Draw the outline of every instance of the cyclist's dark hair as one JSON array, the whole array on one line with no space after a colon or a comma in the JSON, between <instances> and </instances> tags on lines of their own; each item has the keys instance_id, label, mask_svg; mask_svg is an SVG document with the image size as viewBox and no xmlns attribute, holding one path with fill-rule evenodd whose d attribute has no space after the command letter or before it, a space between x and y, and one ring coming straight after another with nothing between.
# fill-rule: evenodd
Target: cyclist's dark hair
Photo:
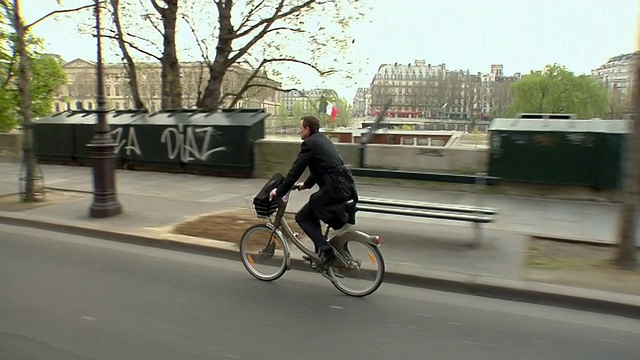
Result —
<instances>
[{"instance_id":1,"label":"cyclist's dark hair","mask_svg":"<svg viewBox=\"0 0 640 360\"><path fill-rule=\"evenodd\" d=\"M309 128L311 133L314 133L319 131L320 125L320 120L313 116L306 116L301 118L302 123L303 127L307 127Z\"/></svg>"}]
</instances>

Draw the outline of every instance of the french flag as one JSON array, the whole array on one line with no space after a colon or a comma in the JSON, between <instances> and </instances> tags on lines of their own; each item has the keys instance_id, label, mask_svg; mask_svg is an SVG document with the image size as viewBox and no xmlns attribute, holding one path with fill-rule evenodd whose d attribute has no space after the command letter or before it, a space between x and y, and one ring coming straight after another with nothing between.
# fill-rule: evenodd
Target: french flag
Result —
<instances>
[{"instance_id":1,"label":"french flag","mask_svg":"<svg viewBox=\"0 0 640 360\"><path fill-rule=\"evenodd\" d=\"M327 106L326 110L326 114L330 116L333 123L335 120L338 114L339 114L339 110L336 105L332 103L328 103Z\"/></svg>"}]
</instances>

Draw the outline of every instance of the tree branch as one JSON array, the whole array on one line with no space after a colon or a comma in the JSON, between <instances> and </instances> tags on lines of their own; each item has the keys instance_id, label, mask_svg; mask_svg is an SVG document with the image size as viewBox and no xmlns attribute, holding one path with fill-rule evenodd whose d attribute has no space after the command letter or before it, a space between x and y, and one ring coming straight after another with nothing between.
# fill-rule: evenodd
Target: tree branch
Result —
<instances>
[{"instance_id":1,"label":"tree branch","mask_svg":"<svg viewBox=\"0 0 640 360\"><path fill-rule=\"evenodd\" d=\"M30 24L26 25L25 30L25 32L29 30L32 27L36 25L40 22L46 19L51 16L59 14L74 12L90 8L94 8L96 4L90 4L92 5L87 5L76 8L71 9L57 10L51 12L42 17Z\"/></svg>"},{"instance_id":2,"label":"tree branch","mask_svg":"<svg viewBox=\"0 0 640 360\"><path fill-rule=\"evenodd\" d=\"M233 101L232 102L229 107L233 108L238 101L239 101L242 96L249 88L249 86L254 79L258 74L263 66L269 61L265 59L264 58L261 62L254 70L245 82L242 87L235 96Z\"/></svg>"},{"instance_id":3,"label":"tree branch","mask_svg":"<svg viewBox=\"0 0 640 360\"><path fill-rule=\"evenodd\" d=\"M257 66L249 77L245 82L242 88L235 95L235 97L229 107L233 107L239 101L244 93L249 89L253 87L263 87L265 88L278 89L273 86L266 84L253 83L251 82L257 78L266 79L271 80L266 77L259 75L261 74L261 70L265 65L269 63L280 62L291 62L300 64L304 65L313 69L317 72L322 76L330 74L335 72L335 70L324 71L320 69L316 66L308 62L300 60L288 58L273 58L271 59L265 59Z\"/></svg>"},{"instance_id":4,"label":"tree branch","mask_svg":"<svg viewBox=\"0 0 640 360\"><path fill-rule=\"evenodd\" d=\"M200 63L200 67L198 75L197 88L197 95L196 99L199 99L202 93L201 89L201 85L205 82L203 80L204 70L204 66L201 61Z\"/></svg>"},{"instance_id":5,"label":"tree branch","mask_svg":"<svg viewBox=\"0 0 640 360\"><path fill-rule=\"evenodd\" d=\"M229 63L232 64L247 53L249 49L264 37L268 32L270 27L275 21L286 17L300 11L316 2L318 0L307 0L302 4L292 7L287 12L280 13L284 5L284 0L280 0L279 4L271 18L264 19L248 29L244 32L238 33L234 36L235 39L243 37L264 25L261 31L255 36L242 48L233 56L229 59Z\"/></svg>"},{"instance_id":6,"label":"tree branch","mask_svg":"<svg viewBox=\"0 0 640 360\"><path fill-rule=\"evenodd\" d=\"M7 69L7 78L5 79L3 88L6 88L13 77L13 73L12 69L14 66L17 59L17 55L15 43L12 47L12 54L10 63ZM7 0L0 0L0 4L4 10L4 11L8 20L12 18L10 10L9 5L6 1Z\"/></svg>"},{"instance_id":7,"label":"tree branch","mask_svg":"<svg viewBox=\"0 0 640 360\"><path fill-rule=\"evenodd\" d=\"M289 92L296 91L302 94L305 93L301 90L296 88L285 89L279 88L275 86L266 84L251 84L247 86L247 90L251 88L257 87L262 88L266 88L281 92L287 93Z\"/></svg>"},{"instance_id":8,"label":"tree branch","mask_svg":"<svg viewBox=\"0 0 640 360\"><path fill-rule=\"evenodd\" d=\"M285 0L280 0L280 2L276 8L273 14L270 18L266 18L262 20L250 27L246 30L242 32L237 33L236 38L240 38L245 36L259 28L263 26L267 28L273 24L276 21L286 17L300 11L305 8L317 2L317 0L307 0L303 3L299 5L291 7L290 9L280 14L280 12L284 6ZM239 31L240 28L236 29ZM259 37L259 35L255 37Z\"/></svg>"},{"instance_id":9,"label":"tree branch","mask_svg":"<svg viewBox=\"0 0 640 360\"><path fill-rule=\"evenodd\" d=\"M7 77L4 82L3 87L4 88L6 88L13 77L14 74L12 70L14 66L17 59L17 55L16 48L17 47L13 46L12 54L10 63L7 69Z\"/></svg>"},{"instance_id":10,"label":"tree branch","mask_svg":"<svg viewBox=\"0 0 640 360\"><path fill-rule=\"evenodd\" d=\"M129 41L125 40L123 40L123 42L132 48L139 52L156 59L159 61L161 60L161 57L155 55L147 51L140 48L134 44ZM117 41L120 39L117 36L111 35L102 34L101 36L107 38L113 39Z\"/></svg>"},{"instance_id":11,"label":"tree branch","mask_svg":"<svg viewBox=\"0 0 640 360\"><path fill-rule=\"evenodd\" d=\"M317 72L320 76L324 76L333 74L337 72L339 72L338 71L334 69L326 70L322 70L315 65L312 64L308 62L291 58L273 58L271 59L267 59L263 60L264 64L268 63L279 62L291 62L300 64L311 68Z\"/></svg>"},{"instance_id":12,"label":"tree branch","mask_svg":"<svg viewBox=\"0 0 640 360\"><path fill-rule=\"evenodd\" d=\"M247 25L251 18L260 7L264 4L265 0L262 0L251 9L249 11L241 23L238 27L238 30L242 28Z\"/></svg>"},{"instance_id":13,"label":"tree branch","mask_svg":"<svg viewBox=\"0 0 640 360\"><path fill-rule=\"evenodd\" d=\"M142 17L149 22L154 29L162 36L164 36L164 34L162 30L154 23L150 16L150 15L146 14L148 15L143 15Z\"/></svg>"},{"instance_id":14,"label":"tree branch","mask_svg":"<svg viewBox=\"0 0 640 360\"><path fill-rule=\"evenodd\" d=\"M155 9L160 15L163 15L163 13L166 9L161 7L156 1L157 0L150 0L152 5Z\"/></svg>"},{"instance_id":15,"label":"tree branch","mask_svg":"<svg viewBox=\"0 0 640 360\"><path fill-rule=\"evenodd\" d=\"M198 37L195 29L188 19L187 15L183 14L181 16L184 21L186 22L190 29L197 43L203 57L203 58L207 64L208 65L212 64L208 55L208 50L209 50L205 42L200 40Z\"/></svg>"},{"instance_id":16,"label":"tree branch","mask_svg":"<svg viewBox=\"0 0 640 360\"><path fill-rule=\"evenodd\" d=\"M155 45L155 42L143 37L132 33L127 32L123 34L131 38L141 40L147 43ZM160 50L159 47L158 50Z\"/></svg>"},{"instance_id":17,"label":"tree branch","mask_svg":"<svg viewBox=\"0 0 640 360\"><path fill-rule=\"evenodd\" d=\"M280 27L272 28L266 31L265 34L268 33L281 30L286 30L299 33L304 33L305 31L305 30L293 28L282 26L284 27Z\"/></svg>"}]
</instances>

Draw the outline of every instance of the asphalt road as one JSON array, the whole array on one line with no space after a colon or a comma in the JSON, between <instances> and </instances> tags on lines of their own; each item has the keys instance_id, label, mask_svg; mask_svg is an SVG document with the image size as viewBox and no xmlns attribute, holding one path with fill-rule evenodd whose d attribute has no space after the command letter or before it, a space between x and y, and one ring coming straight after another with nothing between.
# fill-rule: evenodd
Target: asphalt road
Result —
<instances>
[{"instance_id":1,"label":"asphalt road","mask_svg":"<svg viewBox=\"0 0 640 360\"><path fill-rule=\"evenodd\" d=\"M275 283L263 283L250 277L240 262L37 230L0 225L0 359L484 359L617 359L637 359L640 352L640 320L384 284L378 292L368 298L356 299L342 295L318 274L292 271Z\"/></svg>"}]
</instances>

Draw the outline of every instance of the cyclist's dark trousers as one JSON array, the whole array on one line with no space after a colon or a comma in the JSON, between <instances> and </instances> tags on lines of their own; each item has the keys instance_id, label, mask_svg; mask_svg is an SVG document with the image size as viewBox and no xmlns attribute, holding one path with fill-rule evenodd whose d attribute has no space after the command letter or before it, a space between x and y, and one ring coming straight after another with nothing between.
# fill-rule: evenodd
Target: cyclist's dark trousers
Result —
<instances>
[{"instance_id":1,"label":"cyclist's dark trousers","mask_svg":"<svg viewBox=\"0 0 640 360\"><path fill-rule=\"evenodd\" d=\"M321 249L329 247L328 242L324 238L322 231L320 220L316 214L313 207L313 201L310 201L302 207L295 216L295 219L298 224L314 243L316 252Z\"/></svg>"}]
</instances>

